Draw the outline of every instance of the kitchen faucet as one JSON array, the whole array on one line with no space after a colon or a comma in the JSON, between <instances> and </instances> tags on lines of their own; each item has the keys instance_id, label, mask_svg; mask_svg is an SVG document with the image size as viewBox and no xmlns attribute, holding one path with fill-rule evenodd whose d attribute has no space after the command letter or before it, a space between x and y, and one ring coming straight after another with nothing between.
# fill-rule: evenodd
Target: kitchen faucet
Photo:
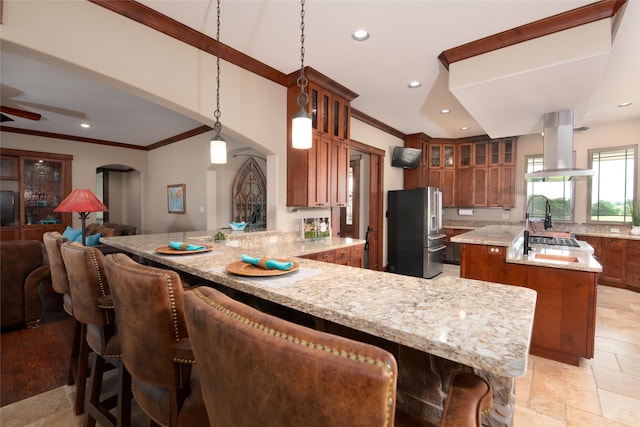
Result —
<instances>
[{"instance_id":1,"label":"kitchen faucet","mask_svg":"<svg viewBox=\"0 0 640 427\"><path fill-rule=\"evenodd\" d=\"M529 233L530 223L530 216L529 212L532 205L534 198L542 197L545 201L545 207L544 228L545 230L551 228L552 226L551 207L549 199L543 195L532 195L529 199L525 213L525 219L524 242L523 251L524 255L527 255L531 248L529 245L529 239L530 231Z\"/></svg>"}]
</instances>

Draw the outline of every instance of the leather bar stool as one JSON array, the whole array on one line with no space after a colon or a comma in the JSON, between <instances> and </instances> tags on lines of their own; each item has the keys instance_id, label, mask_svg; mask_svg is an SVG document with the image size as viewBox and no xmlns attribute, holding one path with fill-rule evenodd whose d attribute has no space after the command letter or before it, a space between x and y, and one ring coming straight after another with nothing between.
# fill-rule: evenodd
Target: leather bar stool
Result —
<instances>
[{"instance_id":1,"label":"leather bar stool","mask_svg":"<svg viewBox=\"0 0 640 427\"><path fill-rule=\"evenodd\" d=\"M89 369L88 364L88 354L85 353L81 354L81 349L85 350L87 349L80 344L86 341L86 327L76 319L69 364L68 385L76 384L76 394L74 404L74 411L75 415L81 415L84 411L84 404L87 374ZM59 232L48 232L43 234L43 241L48 257L51 275L52 286L54 291L63 296L63 308L69 315L75 318L73 314L73 307L69 282L66 268L60 250L61 245L67 241Z\"/></svg>"},{"instance_id":2,"label":"leather bar stool","mask_svg":"<svg viewBox=\"0 0 640 427\"><path fill-rule=\"evenodd\" d=\"M203 393L211 426L230 427L331 426L372 427L396 425L418 427L431 426L429 422L396 410L397 364L392 354L379 347L304 327L262 312L230 298L213 288L199 287L185 293L185 313L193 350L201 376ZM458 410L449 406L451 414ZM456 424L461 427L469 424Z\"/></svg>"},{"instance_id":3,"label":"leather bar stool","mask_svg":"<svg viewBox=\"0 0 640 427\"><path fill-rule=\"evenodd\" d=\"M139 264L123 253L106 255L105 269L111 290L116 316L124 365L130 373L133 395L142 410L150 417L152 425L207 427L209 422L202 397L200 381L191 350L184 315L183 297L184 291L179 275L173 271Z\"/></svg>"},{"instance_id":4,"label":"leather bar stool","mask_svg":"<svg viewBox=\"0 0 640 427\"><path fill-rule=\"evenodd\" d=\"M97 421L101 426L130 426L131 400L130 378L120 359L121 354L120 343L115 321L115 315L111 298L109 284L104 269L104 256L101 251L94 247L87 247L77 243L65 242L60 249L68 275L74 314L77 320L82 323L86 331L86 339L81 344L81 354L87 354L87 346L93 350L92 368L88 395L85 402L86 416L86 427L94 427ZM102 384L107 363L119 369L119 386L116 395L101 401ZM108 412L117 406L117 417Z\"/></svg>"}]
</instances>

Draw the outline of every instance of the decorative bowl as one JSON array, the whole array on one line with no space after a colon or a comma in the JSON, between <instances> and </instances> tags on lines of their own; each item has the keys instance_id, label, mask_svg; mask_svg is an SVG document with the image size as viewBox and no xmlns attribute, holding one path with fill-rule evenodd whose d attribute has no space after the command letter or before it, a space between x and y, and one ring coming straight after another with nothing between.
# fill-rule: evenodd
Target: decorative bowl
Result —
<instances>
[{"instance_id":1,"label":"decorative bowl","mask_svg":"<svg viewBox=\"0 0 640 427\"><path fill-rule=\"evenodd\" d=\"M230 226L232 230L236 231L240 231L244 230L247 224L247 223L243 221L244 222L233 222L229 223Z\"/></svg>"}]
</instances>

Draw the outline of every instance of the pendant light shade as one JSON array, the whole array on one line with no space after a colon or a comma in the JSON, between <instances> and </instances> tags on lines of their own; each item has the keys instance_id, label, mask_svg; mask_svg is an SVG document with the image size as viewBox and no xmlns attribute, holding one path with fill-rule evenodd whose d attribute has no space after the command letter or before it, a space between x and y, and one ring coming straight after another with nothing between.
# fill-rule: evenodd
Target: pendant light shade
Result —
<instances>
[{"instance_id":1,"label":"pendant light shade","mask_svg":"<svg viewBox=\"0 0 640 427\"><path fill-rule=\"evenodd\" d=\"M306 110L306 106L308 103L309 97L305 90L309 82L304 75L304 27L305 29L304 19L305 13L304 8L305 0L301 0L301 22L300 26L301 32L300 40L301 44L301 60L300 75L297 80L297 84L300 89L297 99L297 104L300 110L294 114L292 120L292 147L298 149L308 149L312 147L312 121L311 117Z\"/></svg>"},{"instance_id":2,"label":"pendant light shade","mask_svg":"<svg viewBox=\"0 0 640 427\"><path fill-rule=\"evenodd\" d=\"M212 164L227 164L227 158L226 141L218 134L210 140L210 160Z\"/></svg>"},{"instance_id":3,"label":"pendant light shade","mask_svg":"<svg viewBox=\"0 0 640 427\"><path fill-rule=\"evenodd\" d=\"M308 149L312 147L312 120L309 114L305 110L301 110L294 114L292 122L292 147L298 149Z\"/></svg>"}]
</instances>

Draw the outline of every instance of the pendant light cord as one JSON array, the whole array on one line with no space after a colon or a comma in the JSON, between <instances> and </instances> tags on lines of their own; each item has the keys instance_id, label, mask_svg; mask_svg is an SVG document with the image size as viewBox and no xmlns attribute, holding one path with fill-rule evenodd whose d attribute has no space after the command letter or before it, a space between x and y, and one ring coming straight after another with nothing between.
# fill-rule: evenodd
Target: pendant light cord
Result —
<instances>
[{"instance_id":1,"label":"pendant light cord","mask_svg":"<svg viewBox=\"0 0 640 427\"><path fill-rule=\"evenodd\" d=\"M216 105L216 109L214 115L216 121L214 125L214 129L216 132L216 136L219 136L221 129L221 124L219 120L221 115L220 108L220 0L217 0L217 22L216 45L216 58L217 76Z\"/></svg>"},{"instance_id":2,"label":"pendant light cord","mask_svg":"<svg viewBox=\"0 0 640 427\"><path fill-rule=\"evenodd\" d=\"M300 92L297 98L297 103L301 110L305 107L308 102L308 95L305 91L306 86L308 85L308 81L304 75L304 62L305 50L304 45L305 37L304 33L305 25L304 21L305 13L304 7L305 3L305 0L301 0L301 14L300 12L301 22L300 27L301 33L300 37L301 49L300 62L301 60L300 75L297 80L297 84L300 88Z\"/></svg>"}]
</instances>

